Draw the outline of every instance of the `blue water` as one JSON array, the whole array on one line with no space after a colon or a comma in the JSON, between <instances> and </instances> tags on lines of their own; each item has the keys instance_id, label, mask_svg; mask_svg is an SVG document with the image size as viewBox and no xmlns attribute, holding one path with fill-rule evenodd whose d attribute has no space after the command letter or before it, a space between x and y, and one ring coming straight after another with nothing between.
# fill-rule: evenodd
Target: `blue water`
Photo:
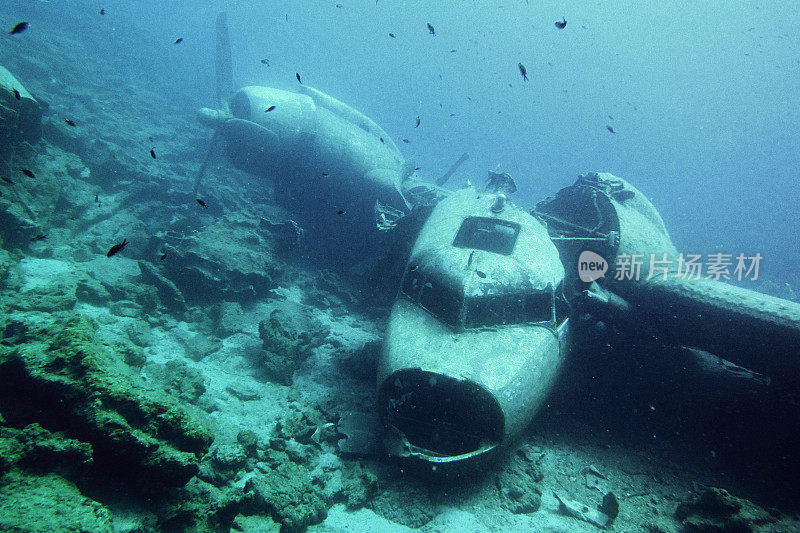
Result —
<instances>
[{"instance_id":1,"label":"blue water","mask_svg":"<svg viewBox=\"0 0 800 533\"><path fill-rule=\"evenodd\" d=\"M763 254L762 275L787 282L800 266L798 221L800 150L798 135L800 84L800 13L793 2L725 1L687 2L422 1L362 0L275 2L117 1L38 2L14 0L5 9L4 29L23 19L30 21L30 34L71 24L93 60L119 62L135 86L152 85L165 99L178 98L188 114L201 105L214 106L213 79L214 21L219 10L227 11L232 37L235 87L259 84L291 89L296 86L295 72L306 82L362 110L394 137L404 154L416 161L423 176L435 180L465 151L471 156L448 185L482 184L487 170L498 166L514 175L520 187L515 201L527 206L569 184L582 172L600 169L627 179L649 196L660 211L680 251ZM150 61L125 60L133 49L147 52ZM516 64L526 66L529 80L524 82ZM562 31L553 24L564 16L568 24ZM430 34L425 23L435 26L436 36Z\"/></svg>"}]
</instances>

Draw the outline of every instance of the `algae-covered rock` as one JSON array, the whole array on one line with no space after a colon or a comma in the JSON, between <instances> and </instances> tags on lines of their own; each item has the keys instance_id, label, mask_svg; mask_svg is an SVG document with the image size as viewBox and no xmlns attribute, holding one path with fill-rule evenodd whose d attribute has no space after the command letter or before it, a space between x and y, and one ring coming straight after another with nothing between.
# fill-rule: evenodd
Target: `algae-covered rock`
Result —
<instances>
[{"instance_id":1,"label":"algae-covered rock","mask_svg":"<svg viewBox=\"0 0 800 533\"><path fill-rule=\"evenodd\" d=\"M159 522L157 531L213 531L228 532L235 517L241 511L245 495L240 488L228 487L218 488L198 478L193 478L186 486L177 490L175 495L163 506L159 513Z\"/></svg>"},{"instance_id":2,"label":"algae-covered rock","mask_svg":"<svg viewBox=\"0 0 800 533\"><path fill-rule=\"evenodd\" d=\"M207 452L212 439L208 431L196 423L190 415L166 393L145 388L144 383L128 366L109 355L98 343L93 325L87 318L77 315L66 321L64 325L33 341L11 347L0 346L0 406L8 425L16 427L37 423L49 431L62 431L68 437L92 445L94 463L89 474L98 479L124 484L150 492L183 485L198 472L199 458Z\"/></svg>"},{"instance_id":3,"label":"algae-covered rock","mask_svg":"<svg viewBox=\"0 0 800 533\"><path fill-rule=\"evenodd\" d=\"M66 261L26 257L20 260L13 273L21 285L10 307L22 311L43 311L50 312L73 309L77 301L76 293L77 277L74 273L72 265Z\"/></svg>"},{"instance_id":4,"label":"algae-covered rock","mask_svg":"<svg viewBox=\"0 0 800 533\"><path fill-rule=\"evenodd\" d=\"M683 530L690 531L750 532L761 530L761 526L778 522L778 518L747 500L735 497L722 488L710 487L694 494L678 505L674 516L682 522ZM774 531L787 530L776 526Z\"/></svg>"},{"instance_id":5,"label":"algae-covered rock","mask_svg":"<svg viewBox=\"0 0 800 533\"><path fill-rule=\"evenodd\" d=\"M311 354L313 349L321 345L330 331L311 315L310 308L305 308L301 306L287 306L286 308L276 309L272 311L268 320L259 323L259 335L263 342L264 353L262 359L258 363L260 368L268 379L275 382L287 385L291 383L293 373Z\"/></svg>"},{"instance_id":6,"label":"algae-covered rock","mask_svg":"<svg viewBox=\"0 0 800 533\"><path fill-rule=\"evenodd\" d=\"M169 261L164 262L159 270L163 277L172 281L183 299L189 304L214 303L220 301L252 301L267 294L275 285L273 279L280 276L282 264L274 255L275 241L270 232L260 229L256 222L245 214L236 212L223 215L201 226L184 224L154 238L150 244L152 248L162 250L169 254Z\"/></svg>"},{"instance_id":7,"label":"algae-covered rock","mask_svg":"<svg viewBox=\"0 0 800 533\"><path fill-rule=\"evenodd\" d=\"M242 446L238 444L215 444L212 448L209 454L205 456L198 475L202 480L221 488L236 478L239 472L247 466L248 460L248 456L246 451Z\"/></svg>"},{"instance_id":8,"label":"algae-covered rock","mask_svg":"<svg viewBox=\"0 0 800 533\"><path fill-rule=\"evenodd\" d=\"M300 530L309 525L318 523L325 519L328 506L321 496L318 488L313 485L310 473L305 467L289 461L280 465L268 474L256 476L250 479L245 486L245 491L250 498L253 506L257 509L263 509L285 528L290 531Z\"/></svg>"},{"instance_id":9,"label":"algae-covered rock","mask_svg":"<svg viewBox=\"0 0 800 533\"><path fill-rule=\"evenodd\" d=\"M111 512L100 504L82 495L73 484L56 474L51 474L40 476L27 476L17 472L12 472L3 478L4 483L0 488L0 530L25 532L38 531L113 532Z\"/></svg>"},{"instance_id":10,"label":"algae-covered rock","mask_svg":"<svg viewBox=\"0 0 800 533\"><path fill-rule=\"evenodd\" d=\"M156 364L150 364L145 367L145 372L148 377L153 379L161 384L165 390L186 402L191 403L197 403L198 399L206 392L205 381L202 374L197 370L191 367L179 360L169 360L164 365Z\"/></svg>"},{"instance_id":11,"label":"algae-covered rock","mask_svg":"<svg viewBox=\"0 0 800 533\"><path fill-rule=\"evenodd\" d=\"M47 431L38 424L34 423L29 425L22 429L18 429L7 427L0 427L0 473L9 470L15 466L31 471L43 473L48 472L54 472L67 477L79 477L89 470L93 462L91 445L66 437L63 433Z\"/></svg>"}]
</instances>

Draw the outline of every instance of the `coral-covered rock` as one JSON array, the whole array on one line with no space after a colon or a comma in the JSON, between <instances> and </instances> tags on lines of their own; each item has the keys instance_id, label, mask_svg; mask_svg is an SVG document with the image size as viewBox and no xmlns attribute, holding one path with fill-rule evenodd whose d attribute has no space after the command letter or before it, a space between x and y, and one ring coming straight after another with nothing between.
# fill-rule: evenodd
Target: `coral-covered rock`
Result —
<instances>
[{"instance_id":1,"label":"coral-covered rock","mask_svg":"<svg viewBox=\"0 0 800 533\"><path fill-rule=\"evenodd\" d=\"M87 318L77 315L68 320L62 327L46 330L29 342L8 347L0 343L0 382L5 384L0 390L0 408L9 426L20 428L36 422L49 431L61 431L69 438L91 445L94 462L89 475L95 479L127 484L150 492L182 485L198 472L198 459L208 451L212 439L208 431L196 423L191 416L166 393L145 388L144 383L127 365L108 354L97 341L94 328Z\"/></svg>"}]
</instances>

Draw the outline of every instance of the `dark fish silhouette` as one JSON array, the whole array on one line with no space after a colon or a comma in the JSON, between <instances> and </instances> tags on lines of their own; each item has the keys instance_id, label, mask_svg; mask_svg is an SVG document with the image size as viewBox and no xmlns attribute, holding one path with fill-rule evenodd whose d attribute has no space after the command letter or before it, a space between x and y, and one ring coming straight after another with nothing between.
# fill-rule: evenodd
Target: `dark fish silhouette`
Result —
<instances>
[{"instance_id":1,"label":"dark fish silhouette","mask_svg":"<svg viewBox=\"0 0 800 533\"><path fill-rule=\"evenodd\" d=\"M329 173L327 172L322 172L322 174L321 174L323 178L325 178L329 176Z\"/></svg>"},{"instance_id":2,"label":"dark fish silhouette","mask_svg":"<svg viewBox=\"0 0 800 533\"><path fill-rule=\"evenodd\" d=\"M416 119L415 124L415 128L419 127L421 121L420 116L417 116Z\"/></svg>"},{"instance_id":3,"label":"dark fish silhouette","mask_svg":"<svg viewBox=\"0 0 800 533\"><path fill-rule=\"evenodd\" d=\"M99 12L100 15L105 15L105 13L106 13L104 8L101 8Z\"/></svg>"},{"instance_id":4,"label":"dark fish silhouette","mask_svg":"<svg viewBox=\"0 0 800 533\"><path fill-rule=\"evenodd\" d=\"M36 178L33 172L29 170L24 168L20 168L19 170L25 175L30 178L36 179L34 178Z\"/></svg>"},{"instance_id":5,"label":"dark fish silhouette","mask_svg":"<svg viewBox=\"0 0 800 533\"><path fill-rule=\"evenodd\" d=\"M267 65L265 66L269 66L269 60L265 58L260 61L261 63Z\"/></svg>"},{"instance_id":6,"label":"dark fish silhouette","mask_svg":"<svg viewBox=\"0 0 800 533\"><path fill-rule=\"evenodd\" d=\"M299 74L300 73L296 73L296 78L299 83L302 84L301 78Z\"/></svg>"},{"instance_id":7,"label":"dark fish silhouette","mask_svg":"<svg viewBox=\"0 0 800 533\"><path fill-rule=\"evenodd\" d=\"M525 66L520 62L518 65L519 70L522 76L524 81L528 81L527 72Z\"/></svg>"},{"instance_id":8,"label":"dark fish silhouette","mask_svg":"<svg viewBox=\"0 0 800 533\"><path fill-rule=\"evenodd\" d=\"M268 107L265 111L265 112L269 112L275 109L276 106L274 105L272 105Z\"/></svg>"},{"instance_id":9,"label":"dark fish silhouette","mask_svg":"<svg viewBox=\"0 0 800 533\"><path fill-rule=\"evenodd\" d=\"M409 139L405 138L404 139L403 137L402 142L406 143L410 143Z\"/></svg>"},{"instance_id":10,"label":"dark fish silhouette","mask_svg":"<svg viewBox=\"0 0 800 533\"><path fill-rule=\"evenodd\" d=\"M99 203L99 194L96 194L94 199L96 203Z\"/></svg>"},{"instance_id":11,"label":"dark fish silhouette","mask_svg":"<svg viewBox=\"0 0 800 533\"><path fill-rule=\"evenodd\" d=\"M337 213L339 215L345 214L347 212L344 210L338 210Z\"/></svg>"},{"instance_id":12,"label":"dark fish silhouette","mask_svg":"<svg viewBox=\"0 0 800 533\"><path fill-rule=\"evenodd\" d=\"M197 198L196 201L198 204L204 208L208 208L208 205L201 199Z\"/></svg>"},{"instance_id":13,"label":"dark fish silhouette","mask_svg":"<svg viewBox=\"0 0 800 533\"><path fill-rule=\"evenodd\" d=\"M614 134L616 133L612 126L608 125L606 125L607 130L611 133Z\"/></svg>"},{"instance_id":14,"label":"dark fish silhouette","mask_svg":"<svg viewBox=\"0 0 800 533\"><path fill-rule=\"evenodd\" d=\"M124 240L120 243L113 245L106 254L109 258L122 251L128 243L127 239L122 239Z\"/></svg>"},{"instance_id":15,"label":"dark fish silhouette","mask_svg":"<svg viewBox=\"0 0 800 533\"><path fill-rule=\"evenodd\" d=\"M176 44L180 44L183 40L182 36L181 38L180 36L179 38L175 40L173 44L178 45Z\"/></svg>"},{"instance_id":16,"label":"dark fish silhouette","mask_svg":"<svg viewBox=\"0 0 800 533\"><path fill-rule=\"evenodd\" d=\"M167 254L166 253L162 253L160 256L160 260L163 261L167 256Z\"/></svg>"},{"instance_id":17,"label":"dark fish silhouette","mask_svg":"<svg viewBox=\"0 0 800 533\"><path fill-rule=\"evenodd\" d=\"M478 276L478 277L482 278L486 278L487 276L485 273L479 270L477 270L475 271Z\"/></svg>"},{"instance_id":18,"label":"dark fish silhouette","mask_svg":"<svg viewBox=\"0 0 800 533\"><path fill-rule=\"evenodd\" d=\"M0 176L0 180L1 180L11 185L14 185L15 183L15 182L8 178L4 176Z\"/></svg>"},{"instance_id":19,"label":"dark fish silhouette","mask_svg":"<svg viewBox=\"0 0 800 533\"><path fill-rule=\"evenodd\" d=\"M152 150L151 148L150 153L151 157L154 159L156 159L156 155L153 148Z\"/></svg>"},{"instance_id":20,"label":"dark fish silhouette","mask_svg":"<svg viewBox=\"0 0 800 533\"><path fill-rule=\"evenodd\" d=\"M31 238L31 241L40 241L46 239L48 236L48 234L38 234Z\"/></svg>"},{"instance_id":21,"label":"dark fish silhouette","mask_svg":"<svg viewBox=\"0 0 800 533\"><path fill-rule=\"evenodd\" d=\"M18 23L7 33L12 34L18 34L24 32L28 27L28 23L24 21Z\"/></svg>"},{"instance_id":22,"label":"dark fish silhouette","mask_svg":"<svg viewBox=\"0 0 800 533\"><path fill-rule=\"evenodd\" d=\"M19 92L16 88L12 88L12 91L16 99L19 100L21 99L21 96Z\"/></svg>"},{"instance_id":23,"label":"dark fish silhouette","mask_svg":"<svg viewBox=\"0 0 800 533\"><path fill-rule=\"evenodd\" d=\"M73 120L65 118L64 117L64 122L68 125L75 128L76 124Z\"/></svg>"},{"instance_id":24,"label":"dark fish silhouette","mask_svg":"<svg viewBox=\"0 0 800 533\"><path fill-rule=\"evenodd\" d=\"M429 23L427 23L427 27L431 35L435 35L435 30L433 26Z\"/></svg>"},{"instance_id":25,"label":"dark fish silhouette","mask_svg":"<svg viewBox=\"0 0 800 533\"><path fill-rule=\"evenodd\" d=\"M557 21L554 23L557 28L560 29L564 29L567 24L567 22L565 18L563 16L562 19L564 21Z\"/></svg>"},{"instance_id":26,"label":"dark fish silhouette","mask_svg":"<svg viewBox=\"0 0 800 533\"><path fill-rule=\"evenodd\" d=\"M392 38L396 38L395 34L393 33L389 33L388 35Z\"/></svg>"},{"instance_id":27,"label":"dark fish silhouette","mask_svg":"<svg viewBox=\"0 0 800 533\"><path fill-rule=\"evenodd\" d=\"M379 137L381 143L385 143L384 139L381 137Z\"/></svg>"}]
</instances>

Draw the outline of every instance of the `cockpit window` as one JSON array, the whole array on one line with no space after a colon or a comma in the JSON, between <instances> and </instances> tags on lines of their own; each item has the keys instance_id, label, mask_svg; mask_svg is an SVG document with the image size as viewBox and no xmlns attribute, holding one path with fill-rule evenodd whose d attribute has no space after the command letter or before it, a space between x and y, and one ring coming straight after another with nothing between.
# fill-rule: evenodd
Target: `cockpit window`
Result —
<instances>
[{"instance_id":1,"label":"cockpit window","mask_svg":"<svg viewBox=\"0 0 800 533\"><path fill-rule=\"evenodd\" d=\"M552 291L544 291L525 294L508 294L467 297L464 302L465 309L464 328L476 328L531 323L554 322L554 296Z\"/></svg>"},{"instance_id":2,"label":"cockpit window","mask_svg":"<svg viewBox=\"0 0 800 533\"><path fill-rule=\"evenodd\" d=\"M455 247L483 250L504 255L509 255L513 252L520 230L520 225L512 222L482 217L469 217L463 221L453 243Z\"/></svg>"},{"instance_id":3,"label":"cockpit window","mask_svg":"<svg viewBox=\"0 0 800 533\"><path fill-rule=\"evenodd\" d=\"M412 266L407 272L402 285L402 292L418 304L447 325L457 328L461 327L460 313L464 297L451 287L439 281L435 276L427 276L422 273L421 269L417 269Z\"/></svg>"},{"instance_id":4,"label":"cockpit window","mask_svg":"<svg viewBox=\"0 0 800 533\"><path fill-rule=\"evenodd\" d=\"M465 296L460 292L461 288L440 281L436 275L429 275L413 265L407 271L403 281L401 291L405 295L445 324L458 330L523 324L551 322L555 320L554 294L551 288L547 290L510 294L496 294Z\"/></svg>"}]
</instances>

